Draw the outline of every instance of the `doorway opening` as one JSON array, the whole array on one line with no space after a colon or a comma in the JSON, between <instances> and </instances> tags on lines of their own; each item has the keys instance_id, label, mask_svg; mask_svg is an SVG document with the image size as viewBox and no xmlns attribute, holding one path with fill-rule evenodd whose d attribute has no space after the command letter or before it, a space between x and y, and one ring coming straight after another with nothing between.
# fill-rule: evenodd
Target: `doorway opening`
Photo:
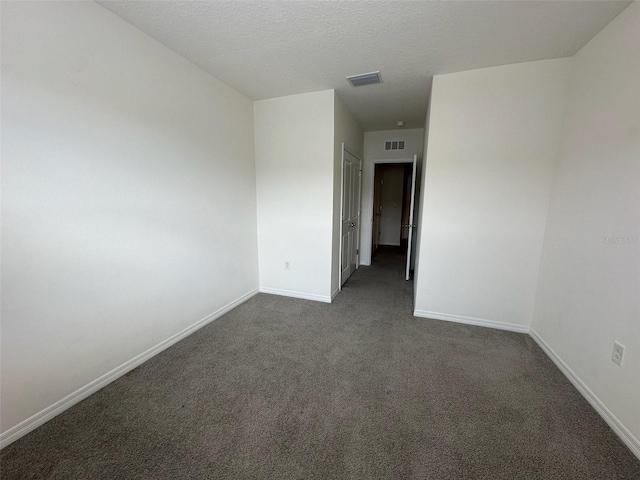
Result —
<instances>
[{"instance_id":1,"label":"doorway opening","mask_svg":"<svg viewBox=\"0 0 640 480\"><path fill-rule=\"evenodd\" d=\"M412 275L413 266L412 251L415 225L413 215L414 211L415 195L416 158L412 162L374 163L373 190L372 232L371 245L371 261L373 265L381 253L385 253L385 260L392 253L398 260L402 255L405 265L405 279L409 280Z\"/></svg>"}]
</instances>

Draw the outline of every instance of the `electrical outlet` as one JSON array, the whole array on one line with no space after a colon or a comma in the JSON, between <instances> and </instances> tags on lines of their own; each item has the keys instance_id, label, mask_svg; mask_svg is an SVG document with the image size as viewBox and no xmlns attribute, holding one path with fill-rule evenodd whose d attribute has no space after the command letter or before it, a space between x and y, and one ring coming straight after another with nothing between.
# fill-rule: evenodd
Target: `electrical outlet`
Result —
<instances>
[{"instance_id":1,"label":"electrical outlet","mask_svg":"<svg viewBox=\"0 0 640 480\"><path fill-rule=\"evenodd\" d=\"M614 345L613 349L612 358L611 358L613 362L621 366L622 366L624 356L625 346L621 344L617 341L614 341Z\"/></svg>"},{"instance_id":2,"label":"electrical outlet","mask_svg":"<svg viewBox=\"0 0 640 480\"><path fill-rule=\"evenodd\" d=\"M291 265L290 267L290 261L285 261L284 264L284 269L286 270L290 270L291 268L290 269Z\"/></svg>"}]
</instances>

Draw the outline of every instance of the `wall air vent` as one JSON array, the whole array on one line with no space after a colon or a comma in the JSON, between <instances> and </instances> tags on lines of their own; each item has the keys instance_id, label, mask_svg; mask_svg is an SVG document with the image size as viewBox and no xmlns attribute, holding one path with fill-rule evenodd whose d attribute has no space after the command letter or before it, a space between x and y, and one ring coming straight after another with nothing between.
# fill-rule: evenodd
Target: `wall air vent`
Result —
<instances>
[{"instance_id":1,"label":"wall air vent","mask_svg":"<svg viewBox=\"0 0 640 480\"><path fill-rule=\"evenodd\" d=\"M385 141L384 148L385 151L398 150L404 150L405 148L405 141L403 140L395 140L393 141Z\"/></svg>"},{"instance_id":2,"label":"wall air vent","mask_svg":"<svg viewBox=\"0 0 640 480\"><path fill-rule=\"evenodd\" d=\"M379 71L374 72L346 77L352 87L356 87L373 84L382 83L382 80Z\"/></svg>"}]
</instances>

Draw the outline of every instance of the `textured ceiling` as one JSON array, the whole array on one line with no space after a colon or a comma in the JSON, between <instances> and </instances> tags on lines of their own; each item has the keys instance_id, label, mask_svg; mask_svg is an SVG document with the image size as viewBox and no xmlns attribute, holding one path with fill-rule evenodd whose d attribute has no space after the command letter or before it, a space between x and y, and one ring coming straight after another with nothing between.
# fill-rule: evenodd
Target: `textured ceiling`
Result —
<instances>
[{"instance_id":1,"label":"textured ceiling","mask_svg":"<svg viewBox=\"0 0 640 480\"><path fill-rule=\"evenodd\" d=\"M613 1L361 1L169 1L98 0L101 5L254 100L334 88L365 130L394 129L396 120L405 120L407 128L423 127L432 75L506 64L570 56L574 54L630 3ZM353 88L348 85L345 76L381 70L383 84Z\"/></svg>"}]
</instances>

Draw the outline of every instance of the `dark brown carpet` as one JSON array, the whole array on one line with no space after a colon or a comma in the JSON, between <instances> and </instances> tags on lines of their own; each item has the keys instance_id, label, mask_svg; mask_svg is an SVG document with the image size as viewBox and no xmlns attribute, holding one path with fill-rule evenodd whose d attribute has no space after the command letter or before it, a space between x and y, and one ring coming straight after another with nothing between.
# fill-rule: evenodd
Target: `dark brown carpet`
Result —
<instances>
[{"instance_id":1,"label":"dark brown carpet","mask_svg":"<svg viewBox=\"0 0 640 480\"><path fill-rule=\"evenodd\" d=\"M1 454L1 479L236 479L640 479L640 463L527 335L412 317L412 283L403 281L401 256L389 250L376 256L373 267L359 269L332 305L260 294L3 450Z\"/></svg>"}]
</instances>

